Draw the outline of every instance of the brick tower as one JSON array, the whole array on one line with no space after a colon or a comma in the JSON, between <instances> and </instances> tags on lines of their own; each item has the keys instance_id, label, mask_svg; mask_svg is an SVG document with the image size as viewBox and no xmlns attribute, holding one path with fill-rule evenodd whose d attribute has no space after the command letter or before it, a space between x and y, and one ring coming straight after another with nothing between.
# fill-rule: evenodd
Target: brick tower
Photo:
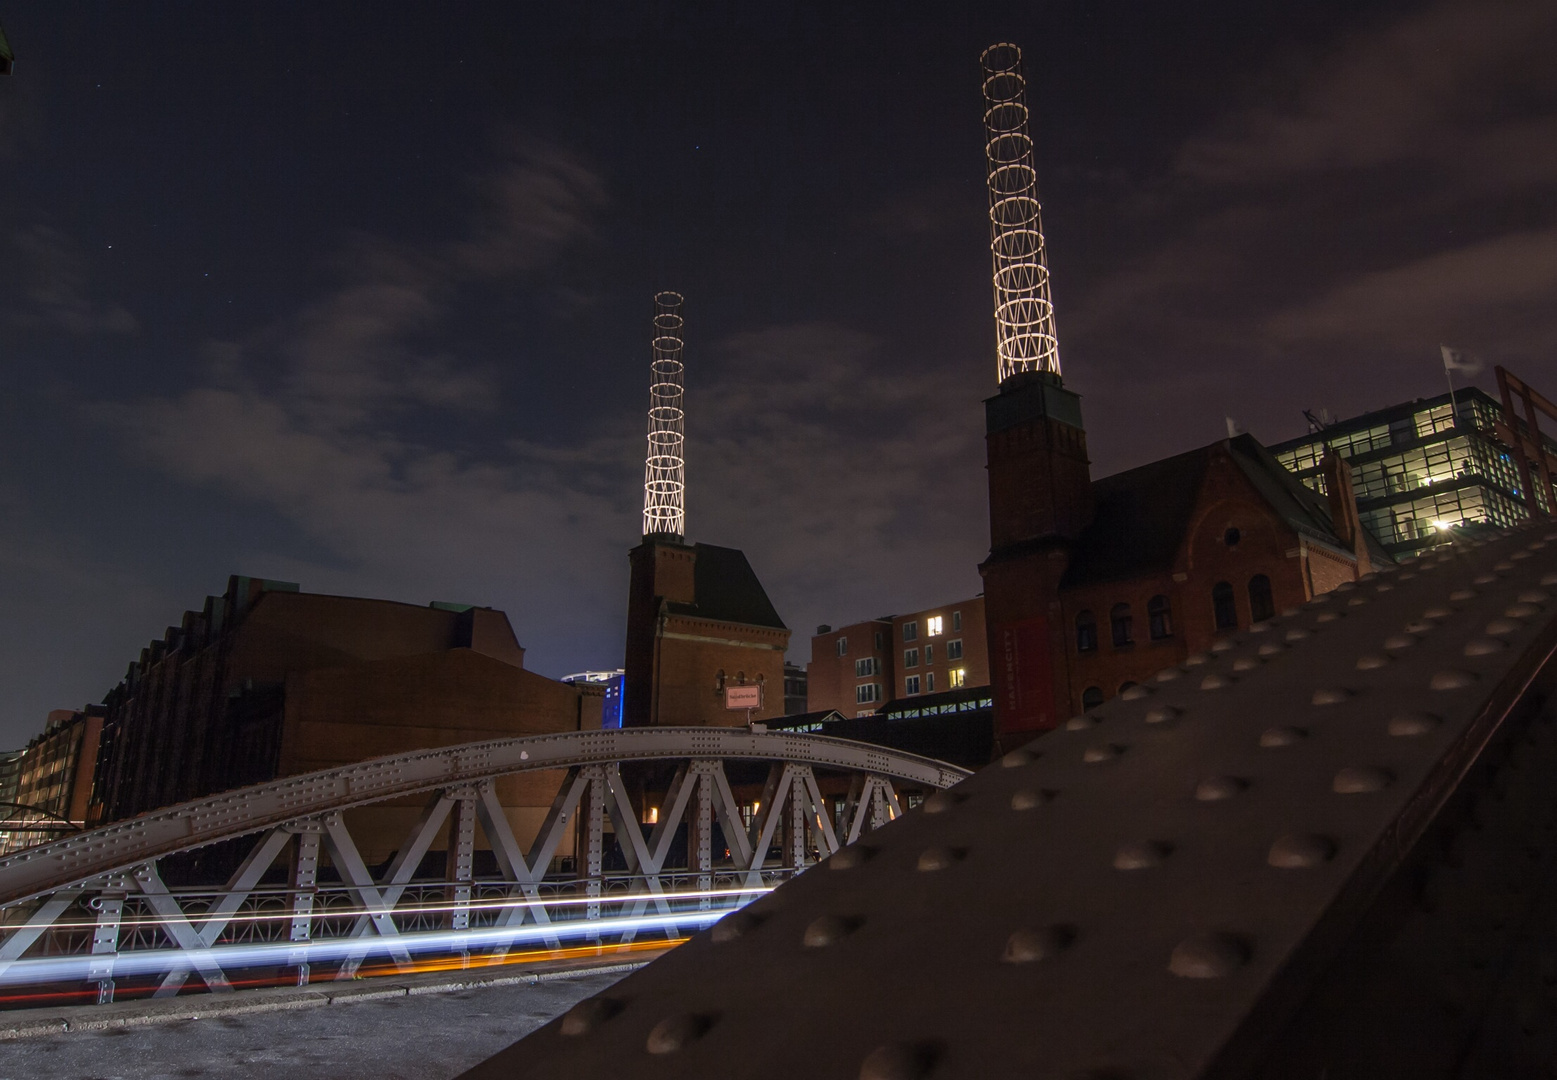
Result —
<instances>
[{"instance_id":1,"label":"brick tower","mask_svg":"<svg viewBox=\"0 0 1557 1080\"><path fill-rule=\"evenodd\" d=\"M1069 561L1070 545L1092 519L1091 480L1079 396L1063 387L1019 48L998 43L982 55L999 393L985 402L991 550L979 569L985 581L986 614L998 747L1005 750L1058 723L1069 711L1064 632L1058 588Z\"/></svg>"}]
</instances>

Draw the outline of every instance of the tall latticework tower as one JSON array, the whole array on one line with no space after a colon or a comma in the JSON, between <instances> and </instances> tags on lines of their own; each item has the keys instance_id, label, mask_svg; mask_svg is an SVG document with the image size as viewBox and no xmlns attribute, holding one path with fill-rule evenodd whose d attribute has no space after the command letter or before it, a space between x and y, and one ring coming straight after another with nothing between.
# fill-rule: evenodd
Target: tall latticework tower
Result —
<instances>
[{"instance_id":1,"label":"tall latticework tower","mask_svg":"<svg viewBox=\"0 0 1557 1080\"><path fill-rule=\"evenodd\" d=\"M666 536L681 539L685 534L684 388L682 295L668 291L655 294L654 305L650 399L648 426L643 521L643 536Z\"/></svg>"},{"instance_id":2,"label":"tall latticework tower","mask_svg":"<svg viewBox=\"0 0 1557 1080\"><path fill-rule=\"evenodd\" d=\"M985 109L986 156L999 382L1017 373L1033 371L1061 374L1043 231L1020 48L1010 43L990 45L981 55Z\"/></svg>"}]
</instances>

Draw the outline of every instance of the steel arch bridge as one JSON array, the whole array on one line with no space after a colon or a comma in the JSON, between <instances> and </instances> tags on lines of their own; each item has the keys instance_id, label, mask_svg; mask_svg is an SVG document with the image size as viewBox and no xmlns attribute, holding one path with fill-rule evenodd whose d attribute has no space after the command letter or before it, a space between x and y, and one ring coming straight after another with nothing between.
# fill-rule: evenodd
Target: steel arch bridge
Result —
<instances>
[{"instance_id":1,"label":"steel arch bridge","mask_svg":"<svg viewBox=\"0 0 1557 1080\"><path fill-rule=\"evenodd\" d=\"M964 1080L1004 1077L1176 1080L1180 1078L1546 1077L1557 1065L1557 536L1547 524L1437 550L1251 627L1007 756L748 906L465 1074L464 1080L603 1080L714 1076L751 1080Z\"/></svg>"},{"instance_id":2,"label":"steel arch bridge","mask_svg":"<svg viewBox=\"0 0 1557 1080\"><path fill-rule=\"evenodd\" d=\"M555 949L570 938L629 943L643 931L678 939L904 812L894 782L926 791L948 787L969 774L945 763L839 739L741 728L657 728L576 732L474 743L387 757L257 785L167 808L0 858L0 987L95 984L98 1001L110 1001L119 979L149 980L156 996L176 994L194 973L213 991L231 990L230 970L284 968L306 983L313 964L332 963L336 978L352 978L369 956L385 957L403 970L419 955L487 953L488 963L527 943ZM425 795L422 812L381 875L370 871L348 826L346 811ZM553 804L528 852L518 844L494 789L501 777L541 770L567 770ZM169 888L158 860L246 837L255 839L230 879L191 887ZM646 838L620 766L629 763L669 763L677 766L653 831ZM747 826L723 764L736 761L768 764L758 812ZM816 769L850 775L848 794L836 819L818 784ZM555 853L570 834L577 844L577 874L566 881L547 876ZM415 876L440 836L446 836L443 876L429 883ZM474 873L478 824L500 873L495 879ZM625 875L605 870L608 819L627 867ZM666 867L681 822L688 828L686 869ZM287 872L284 885L263 883L282 858ZM716 860L713 841L716 822L730 851ZM339 882L319 874L325 856ZM777 865L768 860L776 840L783 853Z\"/></svg>"}]
</instances>

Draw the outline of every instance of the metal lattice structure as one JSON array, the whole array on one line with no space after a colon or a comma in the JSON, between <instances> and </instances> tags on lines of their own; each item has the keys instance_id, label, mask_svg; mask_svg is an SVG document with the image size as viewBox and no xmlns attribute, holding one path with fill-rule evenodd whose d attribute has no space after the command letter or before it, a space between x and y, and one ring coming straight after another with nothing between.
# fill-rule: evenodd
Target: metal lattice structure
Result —
<instances>
[{"instance_id":1,"label":"metal lattice structure","mask_svg":"<svg viewBox=\"0 0 1557 1080\"><path fill-rule=\"evenodd\" d=\"M193 973L211 990L228 990L234 969L286 969L306 983L314 965L332 964L335 979L352 979L370 957L406 969L417 957L484 954L484 963L500 962L514 947L558 948L568 939L630 943L640 932L682 937L903 813L894 781L928 790L944 788L968 774L943 763L838 739L745 729L659 728L578 732L476 743L391 757L266 783L160 810L0 859L0 987L96 984L99 1001L112 1000L117 980L139 979L159 997L177 993ZM518 845L494 786L504 776L537 770L566 770L554 803L528 851ZM423 796L421 812L384 868L376 875L367 865L349 826L351 812L409 796ZM169 888L158 861L254 836L232 875L222 881ZM675 765L654 829L644 836L647 807L636 805L620 770L623 763ZM726 761L766 763L766 780L749 826L725 770ZM839 812L821 794L816 769L852 777ZM475 873L478 827L497 867L496 876ZM549 873L560 846L571 840L575 849L572 873ZM687 827L685 868L667 865L681 824ZM444 859L433 880L417 874L442 837ZM626 869L607 869L613 845Z\"/></svg>"},{"instance_id":2,"label":"metal lattice structure","mask_svg":"<svg viewBox=\"0 0 1557 1080\"><path fill-rule=\"evenodd\" d=\"M1010 43L990 45L982 54L986 164L991 234L992 270L999 381L1021 372L1061 373L1026 93L1020 48Z\"/></svg>"},{"instance_id":3,"label":"metal lattice structure","mask_svg":"<svg viewBox=\"0 0 1557 1080\"><path fill-rule=\"evenodd\" d=\"M1202 1078L1547 1077L1557 1056L1557 797L1557 532L1546 525L1452 548L1379 572L1236 634L1022 748L773 892L464 1075L466 1080L710 1077L962 1080L993 1077Z\"/></svg>"},{"instance_id":4,"label":"metal lattice structure","mask_svg":"<svg viewBox=\"0 0 1557 1080\"><path fill-rule=\"evenodd\" d=\"M654 299L650 400L648 425L643 526L643 535L685 536L684 382L682 297L678 292L659 292Z\"/></svg>"}]
</instances>

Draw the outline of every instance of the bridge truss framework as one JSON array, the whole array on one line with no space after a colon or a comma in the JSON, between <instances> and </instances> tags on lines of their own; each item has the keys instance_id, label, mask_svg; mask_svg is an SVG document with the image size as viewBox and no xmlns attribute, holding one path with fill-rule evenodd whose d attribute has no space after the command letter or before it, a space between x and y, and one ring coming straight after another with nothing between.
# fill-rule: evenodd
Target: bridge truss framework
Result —
<instances>
[{"instance_id":1,"label":"bridge truss framework","mask_svg":"<svg viewBox=\"0 0 1557 1080\"><path fill-rule=\"evenodd\" d=\"M246 788L155 812L0 858L0 914L7 927L0 949L0 986L95 984L99 1002L112 1000L119 979L155 980L155 997L177 994L194 974L212 991L232 990L234 969L282 968L306 983L315 964L331 963L337 980L355 977L369 958L382 958L402 971L428 955L501 961L516 945L559 949L567 939L629 943L645 932L680 938L904 812L894 782L939 790L968 774L944 763L824 737L732 729L660 728L569 733L477 743L384 758ZM381 874L371 872L346 821L349 810L424 795L422 811ZM516 772L567 770L552 806L528 852L518 844L496 793L495 781ZM230 878L219 884L170 889L158 861L247 836L257 837ZM645 837L621 765L673 762L674 774L653 830ZM749 827L724 769L727 761L768 763L767 779ZM818 784L817 768L850 775L848 794L836 819ZM547 875L558 849L571 835L577 844L576 875L563 881ZM499 870L496 879L475 874L478 825ZM443 837L444 873L434 882L415 875ZM667 867L679 826L687 825L686 869ZM626 873L606 870L608 838L614 834ZM263 884L268 872L285 859L285 884ZM716 822L729 852L714 852ZM325 858L338 882L320 877ZM775 865L768 856L775 842L783 853Z\"/></svg>"}]
</instances>

